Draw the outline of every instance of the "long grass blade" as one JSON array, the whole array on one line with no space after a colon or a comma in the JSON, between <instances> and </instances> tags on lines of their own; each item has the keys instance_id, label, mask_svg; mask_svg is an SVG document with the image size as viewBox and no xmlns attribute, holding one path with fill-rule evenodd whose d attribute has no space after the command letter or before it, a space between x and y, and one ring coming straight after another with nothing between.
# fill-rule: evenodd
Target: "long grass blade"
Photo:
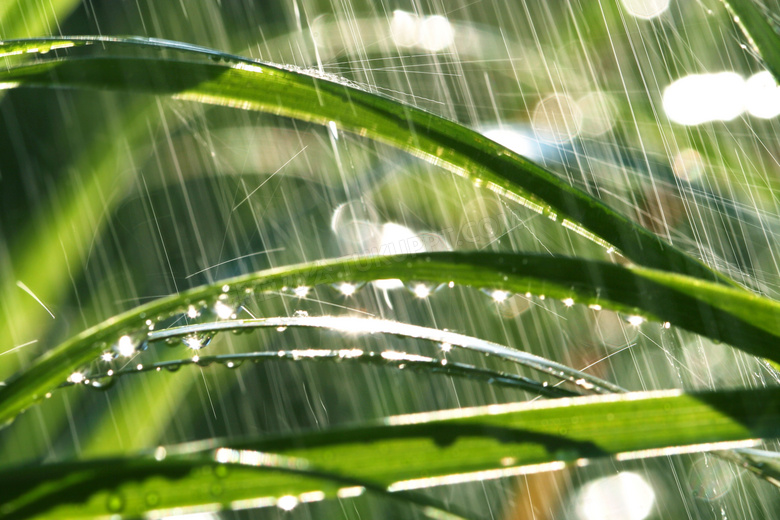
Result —
<instances>
[{"instance_id":1,"label":"long grass blade","mask_svg":"<svg viewBox=\"0 0 780 520\"><path fill-rule=\"evenodd\" d=\"M724 0L724 3L733 15L736 23L745 34L750 44L763 60L767 68L778 82L780 79L780 36L769 22L767 14L763 13L753 0Z\"/></svg>"},{"instance_id":2,"label":"long grass blade","mask_svg":"<svg viewBox=\"0 0 780 520\"><path fill-rule=\"evenodd\" d=\"M733 285L733 281L662 240L656 235L619 214L589 195L563 182L547 170L468 128L411 106L359 88L345 80L316 71L306 71L248 59L182 43L140 38L73 37L60 39L17 40L0 43L0 54L28 53L44 48L79 46L121 51L129 48L158 54L144 58L104 55L48 60L30 65L21 65L0 71L0 85L7 87L30 86L93 88L172 95L178 98L272 113L319 123L369 137L402 149L462 176L470 178L489 189L529 208L604 246L608 252L621 254L641 265ZM185 59L172 59L160 55L159 50L184 53Z\"/></svg>"},{"instance_id":3,"label":"long grass blade","mask_svg":"<svg viewBox=\"0 0 780 520\"><path fill-rule=\"evenodd\" d=\"M780 388L687 394L673 391L567 398L535 403L518 403L391 417L374 424L271 438L236 441L211 440L191 445L156 450L156 459L153 455L7 469L0 472L0 511L7 519L35 515L44 518L80 518L118 513L132 517L182 507L234 507L250 504L279 505L281 496L292 505L311 497L338 497L340 485L273 470L287 468L338 476L346 480L364 482L392 493L402 493L436 486L560 469L591 458L610 457L621 460L759 445L756 439L780 436ZM211 491L217 485L219 494Z\"/></svg>"},{"instance_id":4,"label":"long grass blade","mask_svg":"<svg viewBox=\"0 0 780 520\"><path fill-rule=\"evenodd\" d=\"M387 351L380 353L351 349L330 350L326 349L295 349L297 350L266 351L206 356L195 355L188 358L145 364L141 368L133 367L87 375L92 388L107 389L121 376L154 371L178 371L182 366L194 365L205 367L217 364L230 368L237 368L245 362L276 362L280 361L309 362L332 362L401 368L425 374L440 374L453 377L459 377L492 385L523 390L546 397L571 397L579 394L559 387L514 374L481 368L462 363L436 359L431 357L396 351ZM62 387L75 386L74 382L65 382Z\"/></svg>"},{"instance_id":5,"label":"long grass blade","mask_svg":"<svg viewBox=\"0 0 780 520\"><path fill-rule=\"evenodd\" d=\"M588 390L594 390L601 393L611 393L621 391L618 386L569 367L526 352L477 338L451 332L387 320L353 317L323 316L311 317L296 316L292 317L275 317L240 320L227 320L222 322L197 324L149 332L147 341L158 341L202 335L212 335L221 331L238 331L265 328L319 328L354 334L390 334L402 337L426 340L474 351L504 359L571 383Z\"/></svg>"},{"instance_id":6,"label":"long grass blade","mask_svg":"<svg viewBox=\"0 0 780 520\"><path fill-rule=\"evenodd\" d=\"M186 314L188 305L200 302L214 306L219 297L241 299L253 294L269 297L286 287L308 286L346 281L358 282L397 278L459 284L547 296L629 313L672 324L734 346L754 355L780 362L777 342L780 332L780 303L737 289L693 278L647 269L572 258L546 255L448 252L338 259L285 267L241 276L153 301L86 330L42 356L29 369L8 380L6 386L0 389L0 422L5 423L67 379L74 371L99 357L107 343L116 343L122 334L144 339L148 332L147 319L161 321Z\"/></svg>"}]
</instances>

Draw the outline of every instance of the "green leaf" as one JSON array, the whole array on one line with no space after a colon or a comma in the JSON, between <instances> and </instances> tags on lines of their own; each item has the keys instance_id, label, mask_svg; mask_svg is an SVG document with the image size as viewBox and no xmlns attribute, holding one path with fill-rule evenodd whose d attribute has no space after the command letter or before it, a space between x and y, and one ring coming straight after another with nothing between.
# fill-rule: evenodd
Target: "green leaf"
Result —
<instances>
[{"instance_id":1,"label":"green leaf","mask_svg":"<svg viewBox=\"0 0 780 520\"><path fill-rule=\"evenodd\" d=\"M734 16L734 20L745 34L750 44L763 59L766 67L780 83L780 36L774 27L770 25L768 17L759 9L758 5L751 0L724 0L725 5Z\"/></svg>"},{"instance_id":2,"label":"green leaf","mask_svg":"<svg viewBox=\"0 0 780 520\"><path fill-rule=\"evenodd\" d=\"M617 213L596 199L558 179L554 174L476 132L456 123L380 95L362 90L344 80L315 71L304 71L229 55L187 44L140 38L119 39L115 38L79 37L75 38L17 41L0 44L0 52L25 52L41 46L82 46L98 42L104 49L183 52L187 59L172 59L158 55L141 58L125 56L73 57L14 67L0 71L0 85L92 88L174 95L178 98L266 112L311 121L372 138L399 148L470 179L571 229L607 248L616 247L621 254L639 264L732 285L733 281L665 242L651 232Z\"/></svg>"},{"instance_id":3,"label":"green leaf","mask_svg":"<svg viewBox=\"0 0 780 520\"><path fill-rule=\"evenodd\" d=\"M179 507L235 508L274 504L276 498L289 495L298 499L336 497L339 488L359 482L376 489L398 494L434 486L559 469L591 458L610 457L620 460L755 445L753 439L780 436L780 388L685 394L679 391L647 392L605 396L566 398L537 403L516 403L392 417L371 425L239 441L213 441L156 451L157 460L152 455L13 468L0 471L0 513L6 518L37 516L43 518L81 518L116 513L131 516Z\"/></svg>"},{"instance_id":4,"label":"green leaf","mask_svg":"<svg viewBox=\"0 0 780 520\"><path fill-rule=\"evenodd\" d=\"M79 5L79 0L50 0L46 2L39 2L35 0L5 0L0 6L0 39L6 39L30 37L38 37L44 34L55 34L59 32L59 26L67 17L73 9Z\"/></svg>"},{"instance_id":5,"label":"green leaf","mask_svg":"<svg viewBox=\"0 0 780 520\"><path fill-rule=\"evenodd\" d=\"M89 375L90 387L107 390L121 376L161 370L176 371L184 366L193 365L204 367L214 364L224 365L229 368L237 368L245 362L275 362L284 361L307 362L337 362L343 364L360 364L399 368L429 375L441 374L453 377L460 377L493 385L524 390L539 395L550 397L571 397L579 394L551 385L547 385L525 377L457 362L449 362L429 357L395 351L381 353L346 350L312 349L267 351L192 357L148 364L144 364L141 368L134 366L105 373ZM76 383L69 382L62 386L74 386Z\"/></svg>"},{"instance_id":6,"label":"green leaf","mask_svg":"<svg viewBox=\"0 0 780 520\"><path fill-rule=\"evenodd\" d=\"M302 264L253 273L201 287L154 301L112 318L83 332L40 357L31 367L8 381L0 391L0 422L5 423L66 380L71 373L94 360L102 353L106 343L114 343L125 333L141 341L145 340L149 332L145 320L160 321L183 315L190 304L214 304L218 297L244 298L251 294L266 297L283 288L347 281L357 282L396 278L444 283L450 282L482 288L501 289L519 293L529 292L639 315L678 326L718 341L723 341L754 355L780 361L777 343L780 332L780 303L740 290L694 278L647 269L572 258L543 255L469 252L448 252L409 255L359 257Z\"/></svg>"},{"instance_id":7,"label":"green leaf","mask_svg":"<svg viewBox=\"0 0 780 520\"><path fill-rule=\"evenodd\" d=\"M197 324L149 332L147 340L151 342L164 340L169 341L174 338L192 338L200 344L199 337L212 335L222 331L243 331L262 328L280 328L297 327L319 328L352 334L392 334L400 337L420 339L475 351L507 360L582 387L602 393L610 393L624 391L619 386L538 356L481 339L451 332L382 319L371 319L347 316L343 317L335 316L295 316L291 317L273 317L254 319L234 320Z\"/></svg>"}]
</instances>

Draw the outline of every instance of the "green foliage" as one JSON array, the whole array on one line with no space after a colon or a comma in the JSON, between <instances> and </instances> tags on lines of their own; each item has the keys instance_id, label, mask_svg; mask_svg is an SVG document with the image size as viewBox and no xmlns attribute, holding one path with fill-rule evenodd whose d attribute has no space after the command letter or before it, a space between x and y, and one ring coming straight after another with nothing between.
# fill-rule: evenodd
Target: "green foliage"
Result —
<instances>
[{"instance_id":1,"label":"green foliage","mask_svg":"<svg viewBox=\"0 0 780 520\"><path fill-rule=\"evenodd\" d=\"M69 284L79 285L73 266L88 265L105 217L114 245L98 248L112 284L130 287L147 273L121 255L133 247L122 243L121 195L134 181L144 203L144 219L155 226L173 283L149 302L101 315L117 288L97 288L86 306L78 299L80 334L51 327L35 360L25 352L0 368L8 377L0 388L1 433L25 439L34 429L26 419L37 412L55 431L74 421L68 396L87 403L86 387L114 393L122 384L134 398L109 403L109 411L90 420L91 439L65 460L30 450L30 457L12 458L13 442L0 443L11 464L0 465L0 518L89 518L115 514L128 517L273 506L290 510L298 504L373 494L415 506L427 517L493 518L418 490L584 466L600 458L621 462L711 450L773 484L779 480L775 453L756 450L760 439L780 438L780 393L776 387L638 392L585 371L633 343L578 371L562 346L564 362L531 353L545 338L543 323L502 341L413 324L421 316L434 316L432 307L406 317L410 323L381 319L358 305L335 305L354 314L333 315L309 292L349 283L348 297L365 283L393 311L393 300L377 281L399 280L424 301L437 290L465 308L461 316L479 313L460 291L486 291L500 313L505 298L566 313L570 308L628 317L626 328L652 322L642 333L673 360L664 331L698 337L701 352L716 354L727 345L748 354L738 361L778 382L780 303L665 240L585 189L464 125L324 71L276 64L180 42L138 37L51 37L17 40L11 38L36 35L75 5L71 0L51 4L51 12L21 1L0 6L1 54L0 86L13 93L32 88L118 93L119 107L106 126L109 136L91 138L71 159L76 187L58 182L53 207L44 209L3 247L0 342L11 346L36 335L36 339L4 351L3 356L36 341L46 302L65 301ZM435 182L410 163L407 181L420 189L396 188L426 210L437 198L461 200L467 188L492 194L525 226L546 252L432 249L395 255L355 254L314 262L305 231L280 232L303 253L283 251L279 258L230 277L193 270L184 252L179 260L203 284L178 286L160 222L171 217L179 244L190 239L185 225L176 226L179 210L187 212L205 266L207 256L188 189L194 181L185 178L172 136L198 135L193 118L178 105L161 104L168 97L187 102L186 107L218 106L203 124L219 122L219 110L240 109L294 129L300 145L299 124L313 123L327 128L313 139L329 143L327 162L347 195L360 190L365 179L349 177L373 160L342 140L348 134L380 144L376 157L400 151L454 175ZM275 433L219 436L210 422L198 443L167 442L163 430L187 411L182 406L201 375L213 414L217 415L203 368L216 364L233 368L261 361L263 367L307 364L347 370L355 379L362 368L410 372L424 382L440 374L512 396L446 411L370 416L316 428L281 428ZM285 212L299 214L296 224L321 220L315 209L325 203L301 188L291 200L268 204L261 214L247 200L310 146L303 145L262 182L252 192L241 177L223 203L232 219L255 223L265 246L264 223L279 228ZM728 1L730 11L769 70L780 79L780 38L754 2ZM158 216L146 176L116 175L118 156L126 166L147 159L144 143L158 118L171 154L169 166L154 142L149 146L160 169L175 169L178 178L160 183L169 214ZM252 350L217 354L200 350L229 331L239 346L243 337L258 337ZM105 432L136 420L148 429L118 446ZM437 350L435 355L394 347L399 340ZM316 316L290 309L288 303L320 305ZM245 385L239 369L213 378ZM475 357L470 363L447 359L451 348ZM145 392L166 404L146 406L134 394ZM471 319L491 335L497 319ZM534 232L564 244L552 253ZM180 207L170 201L174 184L183 190ZM263 394L256 401L242 396L244 406L274 402ZM439 204L443 220L462 209ZM519 395L552 398L541 402L516 402ZM388 383L381 391L394 396L402 391ZM63 396L66 407L53 409L49 403ZM314 258L327 258L324 245ZM22 283L35 279L35 292Z\"/></svg>"}]
</instances>

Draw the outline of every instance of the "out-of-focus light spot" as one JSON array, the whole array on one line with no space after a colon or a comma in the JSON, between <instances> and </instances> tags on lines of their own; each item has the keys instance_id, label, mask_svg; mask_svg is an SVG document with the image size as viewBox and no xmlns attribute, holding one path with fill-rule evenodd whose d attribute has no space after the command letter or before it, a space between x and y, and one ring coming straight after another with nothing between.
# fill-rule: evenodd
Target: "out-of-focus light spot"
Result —
<instances>
[{"instance_id":1,"label":"out-of-focus light spot","mask_svg":"<svg viewBox=\"0 0 780 520\"><path fill-rule=\"evenodd\" d=\"M675 176L682 180L689 182L695 181L703 175L705 167L704 161L701 155L696 150L690 149L685 149L675 156L672 166Z\"/></svg>"},{"instance_id":2,"label":"out-of-focus light spot","mask_svg":"<svg viewBox=\"0 0 780 520\"><path fill-rule=\"evenodd\" d=\"M444 352L450 352L452 349L453 348L451 344L449 343L441 343L440 345L440 349Z\"/></svg>"},{"instance_id":3,"label":"out-of-focus light spot","mask_svg":"<svg viewBox=\"0 0 780 520\"><path fill-rule=\"evenodd\" d=\"M562 301L566 307L572 307L575 303L575 301L571 298L567 298L563 300Z\"/></svg>"},{"instance_id":4,"label":"out-of-focus light spot","mask_svg":"<svg viewBox=\"0 0 780 520\"><path fill-rule=\"evenodd\" d=\"M455 35L455 31L453 27L445 17L438 15L432 15L424 18L419 27L419 44L423 49L435 52L441 51L446 49L454 43Z\"/></svg>"},{"instance_id":5,"label":"out-of-focus light spot","mask_svg":"<svg viewBox=\"0 0 780 520\"><path fill-rule=\"evenodd\" d=\"M541 149L536 139L519 131L508 129L497 128L487 129L482 131L483 135L496 142L525 157L537 159L541 157Z\"/></svg>"},{"instance_id":6,"label":"out-of-focus light spot","mask_svg":"<svg viewBox=\"0 0 780 520\"><path fill-rule=\"evenodd\" d=\"M564 94L554 94L541 100L534 109L531 122L536 135L540 140L558 144L567 142L579 134L582 123L582 113L572 98Z\"/></svg>"},{"instance_id":7,"label":"out-of-focus light spot","mask_svg":"<svg viewBox=\"0 0 780 520\"><path fill-rule=\"evenodd\" d=\"M113 359L113 354L110 352L105 352L101 355L101 359L105 362L111 362Z\"/></svg>"},{"instance_id":8,"label":"out-of-focus light spot","mask_svg":"<svg viewBox=\"0 0 780 520\"><path fill-rule=\"evenodd\" d=\"M584 486L579 495L577 507L578 516L583 520L643 520L651 513L655 500L655 493L646 480L636 473L628 472L621 472L614 476L599 479Z\"/></svg>"},{"instance_id":9,"label":"out-of-focus light spot","mask_svg":"<svg viewBox=\"0 0 780 520\"><path fill-rule=\"evenodd\" d=\"M746 82L741 76L733 72L724 72L713 74L697 74L686 76L675 81L664 90L663 97L663 105L665 113L674 122L685 125L696 125L712 121L731 121L743 113L745 104Z\"/></svg>"},{"instance_id":10,"label":"out-of-focus light spot","mask_svg":"<svg viewBox=\"0 0 780 520\"><path fill-rule=\"evenodd\" d=\"M603 134L611 130L614 125L617 110L614 103L608 94L599 91L589 93L577 100L576 105L582 116L581 127L582 134L591 137L595 137Z\"/></svg>"},{"instance_id":11,"label":"out-of-focus light spot","mask_svg":"<svg viewBox=\"0 0 780 520\"><path fill-rule=\"evenodd\" d=\"M633 316L628 316L627 319L628 323L634 326L638 326L644 323L645 319L641 316L631 315Z\"/></svg>"},{"instance_id":12,"label":"out-of-focus light spot","mask_svg":"<svg viewBox=\"0 0 780 520\"><path fill-rule=\"evenodd\" d=\"M420 234L405 226L391 222L385 223L382 227L380 243L380 254L409 254L423 252L427 250Z\"/></svg>"},{"instance_id":13,"label":"out-of-focus light spot","mask_svg":"<svg viewBox=\"0 0 780 520\"><path fill-rule=\"evenodd\" d=\"M499 290L495 290L490 293L491 298L497 303L501 303L505 301L509 298L510 294L506 291Z\"/></svg>"},{"instance_id":14,"label":"out-of-focus light spot","mask_svg":"<svg viewBox=\"0 0 780 520\"><path fill-rule=\"evenodd\" d=\"M671 0L622 0L623 5L628 13L638 18L649 19L659 16L668 9Z\"/></svg>"},{"instance_id":15,"label":"out-of-focus light spot","mask_svg":"<svg viewBox=\"0 0 780 520\"><path fill-rule=\"evenodd\" d=\"M132 340L129 336L125 335L120 338L118 342L118 350L119 354L125 357L130 357L134 355L135 351L135 347Z\"/></svg>"},{"instance_id":16,"label":"out-of-focus light spot","mask_svg":"<svg viewBox=\"0 0 780 520\"><path fill-rule=\"evenodd\" d=\"M410 47L417 44L419 36L418 24L419 20L416 14L400 10L393 11L393 17L390 24L390 29L392 38L395 44L400 47Z\"/></svg>"},{"instance_id":17,"label":"out-of-focus light spot","mask_svg":"<svg viewBox=\"0 0 780 520\"><path fill-rule=\"evenodd\" d=\"M285 511L290 511L294 509L298 505L299 501L296 497L291 495L287 495L279 498L277 502L277 506L281 509Z\"/></svg>"},{"instance_id":18,"label":"out-of-focus light spot","mask_svg":"<svg viewBox=\"0 0 780 520\"><path fill-rule=\"evenodd\" d=\"M75 372L70 375L68 379L71 383L78 384L84 381L85 377L81 372Z\"/></svg>"},{"instance_id":19,"label":"out-of-focus light spot","mask_svg":"<svg viewBox=\"0 0 780 520\"><path fill-rule=\"evenodd\" d=\"M296 287L293 291L296 297L300 298L304 298L309 294L310 288L307 286L298 286L300 287Z\"/></svg>"},{"instance_id":20,"label":"out-of-focus light spot","mask_svg":"<svg viewBox=\"0 0 780 520\"><path fill-rule=\"evenodd\" d=\"M450 47L455 42L455 29L446 17L439 15L433 15L420 18L416 14L397 9L393 14L390 24L390 32L394 43L400 47L416 47L433 52L440 52Z\"/></svg>"},{"instance_id":21,"label":"out-of-focus light spot","mask_svg":"<svg viewBox=\"0 0 780 520\"><path fill-rule=\"evenodd\" d=\"M780 114L780 88L772 75L769 71L762 71L748 78L745 84L745 109L753 116L764 119L774 118Z\"/></svg>"},{"instance_id":22,"label":"out-of-focus light spot","mask_svg":"<svg viewBox=\"0 0 780 520\"><path fill-rule=\"evenodd\" d=\"M162 446L158 446L155 450L154 455L155 460L160 461L164 460L167 456L167 452L166 448Z\"/></svg>"}]
</instances>

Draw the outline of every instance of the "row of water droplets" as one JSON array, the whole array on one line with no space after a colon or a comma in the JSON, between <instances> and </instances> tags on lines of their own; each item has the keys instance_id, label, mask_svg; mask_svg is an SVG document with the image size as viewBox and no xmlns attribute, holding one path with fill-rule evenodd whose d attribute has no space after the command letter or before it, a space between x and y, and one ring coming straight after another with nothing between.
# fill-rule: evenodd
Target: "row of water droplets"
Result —
<instances>
[{"instance_id":1,"label":"row of water droplets","mask_svg":"<svg viewBox=\"0 0 780 520\"><path fill-rule=\"evenodd\" d=\"M226 284L221 287L221 293L212 300L202 299L170 312L158 314L152 319L140 314L143 324L140 329L124 330L114 342L102 343L99 356L91 363L72 372L64 384L84 385L96 389L107 389L118 375L155 369L177 370L182 364L200 363L200 351L209 345L218 331L229 330L236 334L250 333L255 327L244 327L240 318L244 314L256 318L246 307L246 301L253 296L263 298L286 296L302 301L308 300L313 288L306 285L285 286L279 291L257 291L251 286L231 286ZM505 318L513 318L527 311L534 305L543 306L547 297L542 294L536 296L530 293L516 294L503 289L484 288L480 291L489 297L491 305ZM171 346L184 345L193 354L190 359L176 363L147 365L134 359L151 344L161 341ZM455 282L441 284L422 281L413 281L402 284L415 299L427 299L442 291L455 288ZM370 285L377 291L387 290L382 286L388 279L371 282L338 282L329 286L342 299L349 300ZM212 356L203 360L204 365L217 362L231 368L241 365L241 359L224 359ZM630 327L639 327L646 320L637 314L621 317ZM304 350L281 351L280 357L293 359L305 357ZM444 356L454 347L450 342L440 341L440 351ZM566 309L575 305L575 298L568 297L560 301ZM294 313L293 318L308 318L307 311L299 310ZM340 350L330 350L327 357L343 357ZM334 322L333 331L350 332ZM283 332L290 326L281 322L276 331ZM595 311L603 310L599 304L590 304L589 308ZM380 322L369 318L353 318L361 322ZM175 329L187 330L187 333L171 332ZM552 376L563 377L554 371L548 371ZM663 323L662 328L669 328L669 323ZM582 387L588 390L588 385L583 382Z\"/></svg>"}]
</instances>

